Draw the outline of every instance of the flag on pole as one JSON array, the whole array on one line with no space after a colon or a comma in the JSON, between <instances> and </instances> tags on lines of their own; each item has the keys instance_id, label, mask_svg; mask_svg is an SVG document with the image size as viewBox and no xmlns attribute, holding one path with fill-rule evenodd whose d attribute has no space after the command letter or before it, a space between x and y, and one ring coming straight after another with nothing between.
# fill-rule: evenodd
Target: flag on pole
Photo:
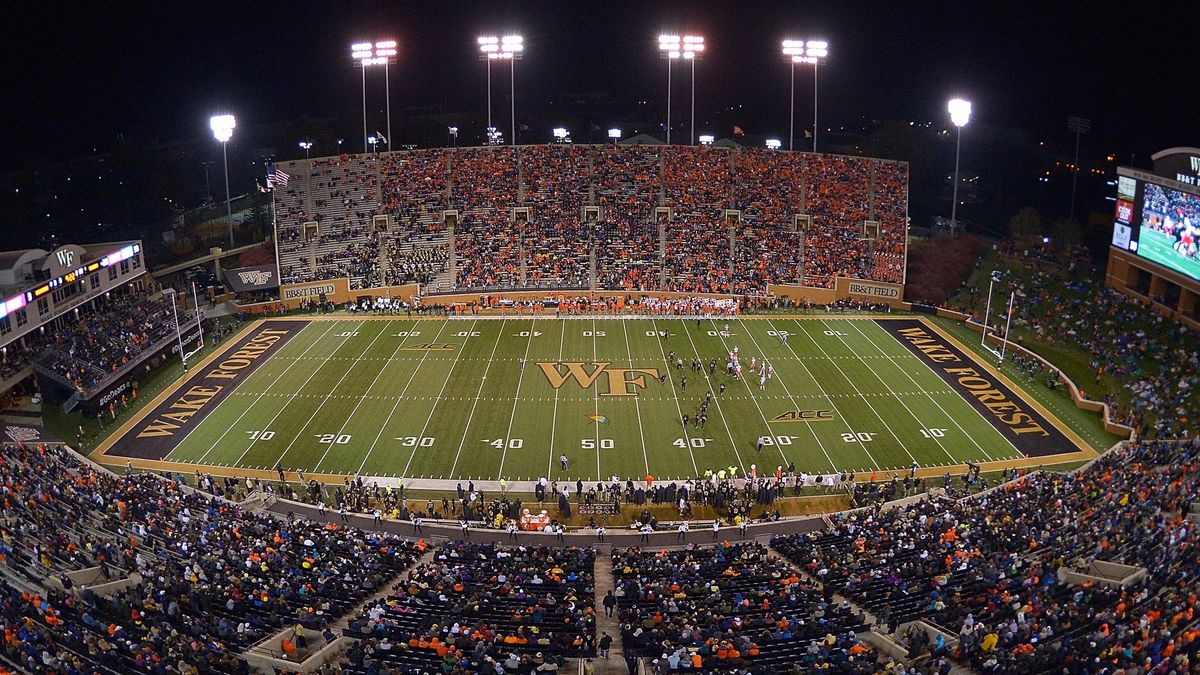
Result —
<instances>
[{"instance_id":1,"label":"flag on pole","mask_svg":"<svg viewBox=\"0 0 1200 675\"><path fill-rule=\"evenodd\" d=\"M269 189L256 181L256 186L259 192L264 193L269 193L270 191Z\"/></svg>"},{"instance_id":2,"label":"flag on pole","mask_svg":"<svg viewBox=\"0 0 1200 675\"><path fill-rule=\"evenodd\" d=\"M290 175L283 171L272 166L267 168L267 184L268 188L273 188L277 186L287 186L290 176Z\"/></svg>"}]
</instances>

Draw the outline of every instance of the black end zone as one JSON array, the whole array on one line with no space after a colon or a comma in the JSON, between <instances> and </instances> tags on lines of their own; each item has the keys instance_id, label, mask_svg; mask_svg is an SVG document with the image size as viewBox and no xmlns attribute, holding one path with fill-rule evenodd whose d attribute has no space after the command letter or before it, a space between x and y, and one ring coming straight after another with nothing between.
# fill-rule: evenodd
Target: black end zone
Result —
<instances>
[{"instance_id":1,"label":"black end zone","mask_svg":"<svg viewBox=\"0 0 1200 675\"><path fill-rule=\"evenodd\" d=\"M145 414L105 452L105 456L162 460L213 410L260 366L308 324L304 321L268 321L228 347L215 359L203 368L195 369L185 383L151 412Z\"/></svg>"},{"instance_id":2,"label":"black end zone","mask_svg":"<svg viewBox=\"0 0 1200 675\"><path fill-rule=\"evenodd\" d=\"M1030 406L1005 384L937 332L931 330L919 319L876 320L876 323L919 358L984 417L1021 452L1028 457L1040 457L1077 452L1081 450L1036 409Z\"/></svg>"}]
</instances>

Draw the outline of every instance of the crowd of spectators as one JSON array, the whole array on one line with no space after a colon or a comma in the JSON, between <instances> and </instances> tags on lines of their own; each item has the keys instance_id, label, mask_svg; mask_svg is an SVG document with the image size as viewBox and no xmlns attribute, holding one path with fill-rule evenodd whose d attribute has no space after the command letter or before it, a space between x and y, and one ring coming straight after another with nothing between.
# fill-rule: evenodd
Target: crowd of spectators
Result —
<instances>
[{"instance_id":1,"label":"crowd of spectators","mask_svg":"<svg viewBox=\"0 0 1200 675\"><path fill-rule=\"evenodd\" d=\"M1022 344L1036 352L1040 344L1086 351L1095 380L1075 382L1089 396L1109 403L1117 421L1134 427L1142 437L1177 437L1194 430L1200 412L1200 336L1179 321L1155 313L1147 303L1124 295L1085 274L1065 274L1052 268L1023 265L1001 270L994 292L998 298L1014 292L1021 310L1013 314L1013 329L1027 329L1033 333L1033 343ZM982 321L986 304L987 286L970 285L950 305L970 313L976 321ZM1122 384L1124 392L1107 390L1101 376L1108 374Z\"/></svg>"},{"instance_id":2,"label":"crowd of spectators","mask_svg":"<svg viewBox=\"0 0 1200 675\"><path fill-rule=\"evenodd\" d=\"M773 545L816 578L875 614L889 633L910 620L925 619L959 639L953 653L985 672L1191 672L1197 663L1200 629L1195 613L1200 572L1200 532L1189 516L1200 492L1200 444L1142 443L1115 450L1074 474L1036 472L977 496L959 501L929 500L890 510L881 507L835 516L828 531L775 539ZM1068 584L1058 572L1065 567L1087 571L1094 560L1145 568L1148 576L1125 587L1096 581Z\"/></svg>"},{"instance_id":3,"label":"crowd of spectators","mask_svg":"<svg viewBox=\"0 0 1200 675\"><path fill-rule=\"evenodd\" d=\"M90 391L101 385L112 374L147 350L175 336L175 322L170 301L153 297L132 290L96 300L93 308L78 315L77 319L64 319L61 325L40 341L39 363L81 392ZM187 326L194 320L189 312L180 310L179 316L180 325Z\"/></svg>"},{"instance_id":4,"label":"crowd of spectators","mask_svg":"<svg viewBox=\"0 0 1200 675\"><path fill-rule=\"evenodd\" d=\"M0 599L0 620L4 623L9 658L28 666L35 661L44 664L27 672L71 672L74 663L146 672L248 672L235 653L297 623L316 632L352 610L356 602L384 587L415 560L417 547L399 538L299 520L288 522L244 511L229 502L150 475L115 476L92 469L66 450L7 445L0 452L0 503L2 510L0 561L6 574L49 589L43 594L22 591L5 580ZM100 582L118 580L135 573L133 584L108 596L74 585L68 573L97 567ZM44 582L51 576L61 579L61 590Z\"/></svg>"},{"instance_id":5,"label":"crowd of spectators","mask_svg":"<svg viewBox=\"0 0 1200 675\"><path fill-rule=\"evenodd\" d=\"M665 290L763 295L771 283L830 287L837 275L893 282L903 281L907 188L907 165L864 158L694 147L548 145L542 146L415 150L364 158L345 156L287 164L301 176L278 191L280 264L284 284L349 275L356 289L384 281L378 271L380 247L396 269L386 281L419 281L442 291L473 289L586 288ZM413 236L455 252L457 275L441 280L437 271L406 268L401 253ZM374 237L369 217L377 213L391 215L391 231ZM441 214L446 208L460 212L451 242ZM302 230L304 221L318 221L320 233L310 242ZM879 238L867 239L863 221L879 221ZM796 230L797 215L812 216L806 232ZM742 221L726 220L725 209L741 209ZM584 215L585 205L598 206L598 215Z\"/></svg>"},{"instance_id":6,"label":"crowd of spectators","mask_svg":"<svg viewBox=\"0 0 1200 675\"><path fill-rule=\"evenodd\" d=\"M593 656L596 643L593 572L595 551L589 548L505 547L452 541L435 549L432 560L414 567L395 587L393 595L363 608L344 634L363 639L348 655L351 672L377 672L382 668L400 667L407 671L428 670L521 673L549 670L546 664L562 665L564 657Z\"/></svg>"},{"instance_id":7,"label":"crowd of spectators","mask_svg":"<svg viewBox=\"0 0 1200 675\"><path fill-rule=\"evenodd\" d=\"M747 668L754 672L772 672L800 668L808 672L875 673L880 670L878 654L855 636L866 627L864 615L846 603L837 603L816 584L799 576L790 564L771 555L762 543L725 544L657 552L635 549L617 550L612 555L614 586L624 650L656 659L656 665L663 671L689 670L708 671Z\"/></svg>"}]
</instances>

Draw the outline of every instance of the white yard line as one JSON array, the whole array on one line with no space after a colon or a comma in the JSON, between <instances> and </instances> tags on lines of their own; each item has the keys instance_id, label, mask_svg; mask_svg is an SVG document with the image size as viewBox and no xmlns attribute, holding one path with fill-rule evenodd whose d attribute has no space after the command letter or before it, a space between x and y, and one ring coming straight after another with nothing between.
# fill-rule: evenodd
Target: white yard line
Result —
<instances>
[{"instance_id":1,"label":"white yard line","mask_svg":"<svg viewBox=\"0 0 1200 675\"><path fill-rule=\"evenodd\" d=\"M827 393L823 388L819 380L803 362L802 358L795 351L790 342L781 339L791 353L794 355L796 360L812 380L817 389L833 409L845 426L848 431L853 432L853 429L849 425L848 418L841 412L833 401L832 396ZM871 454L860 439L855 435L856 441L871 464L874 469L880 469L878 463ZM771 320L766 324L772 326L778 333L778 328ZM853 468L857 470L858 466Z\"/></svg>"},{"instance_id":2,"label":"white yard line","mask_svg":"<svg viewBox=\"0 0 1200 675\"><path fill-rule=\"evenodd\" d=\"M493 360L494 355L498 346L504 335L504 324L500 324L496 341L490 356L485 366L485 370L476 393L460 443L451 469L447 475L454 476L465 442L467 436L470 431L475 412L482 393L482 389L486 383L488 373Z\"/></svg>"},{"instance_id":3,"label":"white yard line","mask_svg":"<svg viewBox=\"0 0 1200 675\"><path fill-rule=\"evenodd\" d=\"M904 366L900 366L900 371L913 385L921 393L925 395L925 398L928 398L931 403L938 407L936 409L942 411L942 414L950 419L950 423L954 424L958 430L962 432L962 435L966 436L974 445L974 447L978 448L980 453L983 453L984 457L990 461L992 457L984 447L977 441L975 437L970 434L967 434L967 429L962 429L962 425L959 422L958 418L956 418L951 414L935 399L933 395L925 390L910 373ZM871 346L874 346L878 351L883 352L883 348L869 335L863 329L858 327L858 324L851 321L850 323L859 334L866 338L866 341L870 342ZM970 401L965 401L968 408L969 408L978 414L978 416L984 420L984 422L988 422L988 429L995 429L988 420L988 418L983 417L983 413L979 412L976 407L972 406ZM1024 453L1022 453L1014 446L1013 442L1008 440L1008 437L1003 435L1000 431L996 431L996 435L1001 437L1015 450L1018 455L1024 456ZM904 401L900 401L900 395L894 398L899 401L900 405L904 405ZM892 388L888 387L889 392L896 393L892 392ZM912 358L919 361L919 359L915 356ZM871 369L871 372L875 372L875 369ZM905 406L905 410L908 410L908 406ZM941 382L941 377L937 379ZM883 385L887 388L887 383ZM867 368L871 368L869 364ZM907 411L911 413L913 411Z\"/></svg>"},{"instance_id":4,"label":"white yard line","mask_svg":"<svg viewBox=\"0 0 1200 675\"><path fill-rule=\"evenodd\" d=\"M595 420L591 420L595 429L594 438L596 458L597 474L597 480L602 480L603 475L600 465L600 446L599 431L600 423ZM599 416L599 391L598 389L599 377L593 383L592 387L594 392L593 401L594 414ZM597 361L597 354L596 325L595 318L592 318L593 354L592 363L595 368Z\"/></svg>"},{"instance_id":5,"label":"white yard line","mask_svg":"<svg viewBox=\"0 0 1200 675\"><path fill-rule=\"evenodd\" d=\"M876 417L879 421L881 426L894 438L901 449L915 462L916 458L909 452L906 446L898 437L891 427L886 423L878 412L870 404L867 398L858 388L852 379L847 376L837 363L831 360L830 362L851 386L866 406ZM796 323L805 334L822 353L827 358L829 355L815 338L808 332L799 319L794 319Z\"/></svg>"},{"instance_id":6,"label":"white yard line","mask_svg":"<svg viewBox=\"0 0 1200 675\"><path fill-rule=\"evenodd\" d=\"M773 430L771 429L769 421L763 412L760 405L751 388L747 377L739 378L746 387L750 398L754 404L764 424L764 429L768 432L764 435L770 436L773 444L780 454L783 461L788 462L787 457L775 442ZM726 352L731 351L728 344L723 336L721 336L721 329L717 327L716 320L711 317L709 319L713 326L722 345ZM831 466L835 467L831 461Z\"/></svg>"},{"instance_id":7,"label":"white yard line","mask_svg":"<svg viewBox=\"0 0 1200 675\"><path fill-rule=\"evenodd\" d=\"M663 348L663 336L658 333L656 322L651 314L652 325L663 361L667 363L666 372L668 379L671 383L672 393L672 400L674 401L677 412L676 420L681 424L683 431L683 439L689 453L690 458L693 465L693 476L700 476L694 452L692 448L689 434L685 425L682 425L682 410L679 402L678 393L675 387L674 377L672 369L673 365L668 361L667 356ZM669 327L665 332L669 335Z\"/></svg>"},{"instance_id":8,"label":"white yard line","mask_svg":"<svg viewBox=\"0 0 1200 675\"><path fill-rule=\"evenodd\" d=\"M418 440L424 437L424 434L434 416L438 405L443 400L442 395L458 362L459 361L455 361L445 377L437 395L434 399L434 404L421 429L417 435ZM402 477L406 475L417 452L418 447L414 447L402 471L399 475ZM404 391L406 392L417 374L415 370L405 387ZM440 329L435 339L440 336L445 327L449 325L450 321L445 321ZM392 417L390 413L388 419L380 431L380 437ZM468 335L474 328L477 324L477 320L473 322L468 330ZM394 405L392 413L396 410ZM400 404L398 399L396 405ZM366 460L364 457L364 467ZM378 441L379 435L375 440Z\"/></svg>"},{"instance_id":9,"label":"white yard line","mask_svg":"<svg viewBox=\"0 0 1200 675\"><path fill-rule=\"evenodd\" d=\"M746 474L745 464L738 449L737 441L733 438L731 429L723 413L720 403L720 396L715 394L713 401L716 406L717 411L725 427L733 450L738 461L739 467L743 476L747 475ZM687 329L686 320L680 319L683 333L687 336L689 341L697 357L699 357L699 351ZM708 384L708 389L713 390L712 381L705 368L702 372Z\"/></svg>"},{"instance_id":10,"label":"white yard line","mask_svg":"<svg viewBox=\"0 0 1200 675\"><path fill-rule=\"evenodd\" d=\"M548 465L546 475L547 477L551 475L555 448L554 444L555 440L557 411L559 400L559 389L555 389L554 396L554 404L551 422L550 446L548 460ZM562 331L560 334L560 347L556 364L562 362L562 358L567 322L559 322Z\"/></svg>"},{"instance_id":11,"label":"white yard line","mask_svg":"<svg viewBox=\"0 0 1200 675\"><path fill-rule=\"evenodd\" d=\"M345 430L350 421L358 411L363 401L366 400L371 390L379 380L387 366L378 369L378 372L369 385L360 396L350 414L346 417L336 435L340 436ZM321 466L336 442L330 442L319 460L312 468L313 472L317 472ZM389 358L393 357L398 353L410 336L411 330L407 330L405 335L399 342ZM277 463L281 461L283 457L282 454ZM420 369L420 362L418 362L417 369ZM425 350L426 355L430 350Z\"/></svg>"},{"instance_id":12,"label":"white yard line","mask_svg":"<svg viewBox=\"0 0 1200 675\"><path fill-rule=\"evenodd\" d=\"M640 412L640 393L635 393L634 401L639 427L639 438L643 455L646 473L650 473L644 435L644 429ZM626 344L629 367L634 367L626 324L626 320L622 319L622 328L624 335ZM602 480L603 476L598 476L598 480Z\"/></svg>"},{"instance_id":13,"label":"white yard line","mask_svg":"<svg viewBox=\"0 0 1200 675\"><path fill-rule=\"evenodd\" d=\"M308 419L301 428L299 433L290 441L277 461L277 465L295 445L322 409L322 405L318 404ZM336 392L353 368L347 368L329 392ZM376 335L361 353L366 354L387 329L383 328ZM306 385L320 369L319 367L314 369L298 390L303 390ZM267 428L274 422L287 406L281 406L273 416ZM244 451L235 464L240 464L245 455L250 451L256 441L252 441L250 446ZM332 393L327 393L318 397L325 401L339 395ZM357 332L365 324L364 320L353 332Z\"/></svg>"},{"instance_id":14,"label":"white yard line","mask_svg":"<svg viewBox=\"0 0 1200 675\"><path fill-rule=\"evenodd\" d=\"M222 433L195 463L203 463L209 454L221 443L225 436L235 429L240 421L245 417L254 406L257 400L246 407L239 415ZM321 343L321 338L323 338L340 322L329 321L325 331L302 353L308 353L312 348ZM284 369L271 383L268 387L269 392L287 373L290 367ZM181 447L184 441L203 424L196 425L180 442L176 447ZM295 398L295 392L288 398Z\"/></svg>"},{"instance_id":15,"label":"white yard line","mask_svg":"<svg viewBox=\"0 0 1200 675\"><path fill-rule=\"evenodd\" d=\"M520 367L518 382L514 396L512 410L510 414L510 420L504 438L504 445L500 465L497 474L497 478L504 478L503 470L507 454L509 440L515 418L516 409L520 400L520 392L525 369L528 365L528 356L535 332L536 322L536 315L534 315L529 331L529 338L523 359L524 365Z\"/></svg>"},{"instance_id":16,"label":"white yard line","mask_svg":"<svg viewBox=\"0 0 1200 675\"><path fill-rule=\"evenodd\" d=\"M861 361L868 369L871 373L884 387L895 400L900 403L912 418L919 428L926 429L925 424L921 420L896 393L887 381L882 377L878 373L868 361ZM945 446L940 439L930 434L931 438L953 463L959 461ZM822 319L822 325L828 328L828 323ZM862 334L862 331L855 326L855 330ZM918 390L922 390L921 386L917 384ZM848 322L854 325L854 320Z\"/></svg>"},{"instance_id":17,"label":"white yard line","mask_svg":"<svg viewBox=\"0 0 1200 675\"><path fill-rule=\"evenodd\" d=\"M811 423L803 424L809 430L818 446L828 461L831 471L840 471L845 467L838 467L828 452L817 434ZM752 341L756 349L761 354L763 361L767 359L766 353L758 343L749 325L739 317L738 321ZM777 371L775 375L792 405L798 408L795 398L785 383L781 371ZM776 439L773 440L785 462L789 461Z\"/></svg>"}]
</instances>

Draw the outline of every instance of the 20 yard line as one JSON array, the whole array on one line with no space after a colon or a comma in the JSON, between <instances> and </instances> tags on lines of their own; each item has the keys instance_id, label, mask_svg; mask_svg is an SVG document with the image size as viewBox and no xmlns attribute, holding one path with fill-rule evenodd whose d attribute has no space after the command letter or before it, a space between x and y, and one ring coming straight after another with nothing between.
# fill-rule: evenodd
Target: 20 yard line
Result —
<instances>
[{"instance_id":1,"label":"20 yard line","mask_svg":"<svg viewBox=\"0 0 1200 675\"><path fill-rule=\"evenodd\" d=\"M842 376L851 386L866 406L876 417L879 421L881 425L896 441L898 445L910 458L913 462L917 461L902 441L898 437L891 427L884 421L882 417L874 407L870 405L866 396L860 391L855 383L845 373L835 361L831 360L829 361ZM815 338L810 334L800 321L801 320L794 320L808 339L812 341L826 358L830 358L828 354Z\"/></svg>"},{"instance_id":2,"label":"20 yard line","mask_svg":"<svg viewBox=\"0 0 1200 675\"><path fill-rule=\"evenodd\" d=\"M501 460L497 474L497 478L503 478L503 470L506 459L512 429L515 418L515 414L520 398L521 387L526 366L528 365L528 356L530 348L532 344L536 323L536 315L534 315L529 332L529 338L527 342L527 346L521 363L517 386L514 394L512 410L510 414L510 420L505 434Z\"/></svg>"},{"instance_id":3,"label":"20 yard line","mask_svg":"<svg viewBox=\"0 0 1200 675\"><path fill-rule=\"evenodd\" d=\"M221 442L229 432L234 430L238 424L250 411L254 406L257 400L246 407L239 415L221 434L196 462L203 463L207 457ZM340 322L330 320L325 331L301 353L306 354L313 348ZM290 366L285 368L268 386L267 391L271 390L290 370ZM181 447L188 437L198 429L203 424L197 424L180 442L175 448Z\"/></svg>"},{"instance_id":4,"label":"20 yard line","mask_svg":"<svg viewBox=\"0 0 1200 675\"><path fill-rule=\"evenodd\" d=\"M471 428L471 424L487 378L488 373L498 346L504 335L504 324L500 322L496 342L485 366L485 370L473 402L455 458L448 476L454 476L457 465L468 434Z\"/></svg>"},{"instance_id":5,"label":"20 yard line","mask_svg":"<svg viewBox=\"0 0 1200 675\"><path fill-rule=\"evenodd\" d=\"M958 421L956 417L952 415L934 398L930 392L924 389L912 376L906 368L899 368L912 384L932 402L946 417L950 419L951 423L956 427L965 435L988 460L994 459L981 444L975 439L973 435L967 433ZM879 345L864 331L860 328L854 322L850 322L858 332L882 353L886 353L883 348ZM997 432L1020 456L1022 454L1011 442L1007 437ZM984 416L976 410L980 417ZM971 409L974 410L976 409L968 404ZM898 395L896 400L899 400ZM892 389L888 387L890 391ZM989 427L991 426L989 422Z\"/></svg>"},{"instance_id":6,"label":"20 yard line","mask_svg":"<svg viewBox=\"0 0 1200 675\"><path fill-rule=\"evenodd\" d=\"M328 444L326 449L319 460L313 467L314 471L318 470L336 443L336 438L344 432L350 421L358 411L363 401L367 399L371 390L379 380L387 366L380 368L368 387L363 391L351 412L344 420L333 441ZM405 336L399 342L393 351L389 359L393 358L400 350L408 339L411 330L407 330ZM283 455L277 460L277 464L282 461ZM419 370L420 364L419 361L417 367ZM425 350L426 355L430 350ZM390 329L384 328L385 331Z\"/></svg>"},{"instance_id":7,"label":"20 yard line","mask_svg":"<svg viewBox=\"0 0 1200 675\"><path fill-rule=\"evenodd\" d=\"M640 405L639 396L635 395L634 401L639 427L639 438L643 455L646 473L650 473L648 461L648 457L645 444L645 435L640 412ZM627 351L627 357L630 367L633 367L633 363L629 340L626 323L626 320L622 319L622 327L625 339ZM598 480L602 477L598 476Z\"/></svg>"},{"instance_id":8,"label":"20 yard line","mask_svg":"<svg viewBox=\"0 0 1200 675\"><path fill-rule=\"evenodd\" d=\"M277 465L288 454L309 427L312 422L321 411L323 405L317 404L309 418L300 429L296 436L290 441L277 461ZM348 367L329 392L320 397L323 401L327 401L338 394L332 393L337 391L353 369ZM374 337L360 355L360 357L368 353L377 340L388 330L385 325ZM236 463L240 464L242 460L257 441L252 441L250 446L239 457ZM300 389L303 389L320 368L318 367L308 377ZM282 406L272 417L271 424L281 414L286 406ZM363 321L352 333L356 332L364 326L366 321Z\"/></svg>"},{"instance_id":9,"label":"20 yard line","mask_svg":"<svg viewBox=\"0 0 1200 675\"><path fill-rule=\"evenodd\" d=\"M853 433L853 428L850 426L848 418L839 410L829 394L825 391L820 382L811 371L803 362L792 346L784 339L781 340L795 356L797 361L813 381L818 390L841 419L846 429ZM874 468L878 470L880 466L866 447L861 438L854 434L856 441ZM768 325L774 326L774 324L769 322ZM776 332L779 333L778 329L776 326Z\"/></svg>"}]
</instances>

